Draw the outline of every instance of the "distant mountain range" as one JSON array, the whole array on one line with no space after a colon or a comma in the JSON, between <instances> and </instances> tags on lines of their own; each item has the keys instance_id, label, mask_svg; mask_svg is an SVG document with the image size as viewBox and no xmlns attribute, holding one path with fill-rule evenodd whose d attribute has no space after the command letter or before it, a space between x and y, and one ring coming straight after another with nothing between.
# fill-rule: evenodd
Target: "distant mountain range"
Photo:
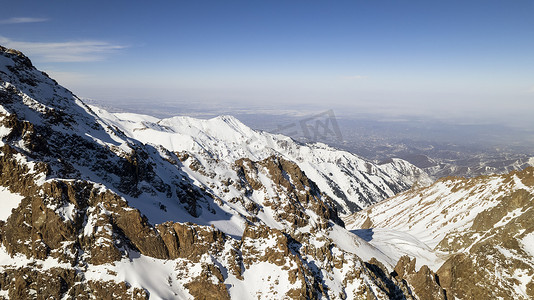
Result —
<instances>
[{"instance_id":1,"label":"distant mountain range","mask_svg":"<svg viewBox=\"0 0 534 300\"><path fill-rule=\"evenodd\" d=\"M528 166L534 166L534 132L532 128L518 127L510 127L500 124L491 124L492 120L487 120L488 124L458 124L454 122L417 117L389 118L384 115L375 115L359 114L353 108L331 107L323 105L303 104L282 107L256 106L246 107L237 103L227 103L231 109L223 105L175 102L151 103L147 100L143 101L118 101L111 103L90 99L83 99L87 103L92 103L109 111L138 112L160 116L189 115L211 117L223 114L232 114L249 127L257 129L285 134L302 143L322 142L339 149L347 151L377 163L394 158L401 158L422 169L433 179L449 176L475 177L480 175L503 174L516 170L521 170ZM337 131L321 132L324 128L317 128L317 124L324 121L323 115L329 115L336 123ZM324 111L325 107L330 107L329 111ZM311 130L305 128L309 126Z\"/></svg>"}]
</instances>

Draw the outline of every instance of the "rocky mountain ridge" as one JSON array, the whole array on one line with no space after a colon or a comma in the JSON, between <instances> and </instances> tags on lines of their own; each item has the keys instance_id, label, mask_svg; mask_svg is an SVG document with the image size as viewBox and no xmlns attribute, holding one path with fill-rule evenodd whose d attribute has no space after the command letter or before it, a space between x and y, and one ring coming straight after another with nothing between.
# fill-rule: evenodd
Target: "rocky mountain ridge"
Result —
<instances>
[{"instance_id":1,"label":"rocky mountain ridge","mask_svg":"<svg viewBox=\"0 0 534 300\"><path fill-rule=\"evenodd\" d=\"M366 239L372 244L384 250L388 248L401 252L408 249L398 246L393 248L393 239L385 242L383 238L399 232L427 245L426 262L439 276L441 286L446 289L448 297L459 299L531 299L534 295L534 222L534 167L529 167L521 171L514 171L504 175L482 176L468 179L456 177L442 178L427 188L416 188L381 202L344 219L348 227L361 236L372 235L374 239ZM418 267L422 267L420 261Z\"/></svg>"},{"instance_id":2,"label":"rocky mountain ridge","mask_svg":"<svg viewBox=\"0 0 534 300\"><path fill-rule=\"evenodd\" d=\"M130 138L164 147L172 152L187 153L188 159L186 163L195 165L195 168L226 170L231 168L235 161L244 158L258 161L273 155L282 157L297 164L318 186L321 190L334 200L339 211L343 214L348 214L407 189L414 184L427 185L432 182L425 172L401 159L393 159L387 162L377 164L345 151L338 150L321 143L305 144L299 143L288 137L251 129L232 116L221 116L207 120L184 117L175 117L167 119L159 119L149 116L127 113L119 113L111 114L97 107L92 107L93 111L102 119ZM217 185L217 182L235 180L224 173L210 174L198 179L208 185Z\"/></svg>"},{"instance_id":3,"label":"rocky mountain ridge","mask_svg":"<svg viewBox=\"0 0 534 300\"><path fill-rule=\"evenodd\" d=\"M0 298L19 299L47 298L156 299L299 298L364 299L415 298L407 275L400 279L389 273L394 269L381 252L364 240L346 230L337 210L341 205L308 176L306 171L288 155L272 152L260 157L242 157L232 162L219 163L222 157L191 149L186 150L145 143L105 118L102 111L97 114L74 95L43 73L34 68L30 60L18 51L0 47L0 193L3 204L0 225ZM431 287L439 296L444 294L433 276ZM400 180L396 185L400 189L409 187ZM236 122L230 118L223 117L222 122ZM212 174L225 174L223 179Z\"/></svg>"}]
</instances>

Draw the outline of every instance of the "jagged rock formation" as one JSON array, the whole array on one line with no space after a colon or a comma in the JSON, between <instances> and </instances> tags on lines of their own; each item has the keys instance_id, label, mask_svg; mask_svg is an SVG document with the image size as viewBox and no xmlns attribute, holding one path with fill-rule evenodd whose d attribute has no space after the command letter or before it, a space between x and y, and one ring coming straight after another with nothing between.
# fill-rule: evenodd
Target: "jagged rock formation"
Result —
<instances>
[{"instance_id":1,"label":"jagged rock formation","mask_svg":"<svg viewBox=\"0 0 534 300\"><path fill-rule=\"evenodd\" d=\"M415 291L406 280L391 275L392 266L369 258L382 255L377 249L344 229L336 208L348 209L339 199L350 194L348 189L339 188L341 194L332 196L333 190L322 191L336 181L336 176L305 169L317 162L306 163L304 153L287 154L292 151L316 152L315 157L335 151L325 146L307 147L277 135L276 143L289 145L286 152L268 151L269 155L236 157L198 146L181 149L146 143L114 123L99 117L73 94L33 67L31 61L19 52L1 47L0 52L0 176L0 298L19 299L45 298L108 299L250 299L255 298L412 299ZM375 183L369 193L360 185L358 195L368 195L368 204L373 195L385 196L409 187L410 181L403 180L419 171L401 161L380 168L339 152L333 157L345 170L333 169L334 162L325 163L331 173L346 175L363 167L368 171L359 174L373 174ZM326 185L317 183L307 174L314 174L331 182ZM226 151L238 151L240 146L222 148ZM398 168L407 168L408 176ZM99 115L112 116L100 110Z\"/></svg>"},{"instance_id":2,"label":"jagged rock formation","mask_svg":"<svg viewBox=\"0 0 534 300\"><path fill-rule=\"evenodd\" d=\"M451 177L442 179L429 187L410 190L364 210L345 219L349 228L361 228L365 226L376 232L391 230L401 231L424 243L434 250L435 256L431 264L439 279L439 283L446 291L447 298L468 299L533 299L534 293L534 167L529 167L521 171L516 171L503 175L482 176L470 179ZM418 289L414 287L414 291L418 294Z\"/></svg>"},{"instance_id":3,"label":"jagged rock formation","mask_svg":"<svg viewBox=\"0 0 534 300\"><path fill-rule=\"evenodd\" d=\"M408 256L402 256L395 267L393 274L393 276L399 280L406 281L413 292L421 299L436 299L445 300L447 299L446 292L440 285L439 277L424 264L420 269L416 271L416 258L412 259Z\"/></svg>"},{"instance_id":4,"label":"jagged rock formation","mask_svg":"<svg viewBox=\"0 0 534 300\"><path fill-rule=\"evenodd\" d=\"M187 165L193 170L201 175L196 178L209 186L217 186L222 182L236 179L224 173L212 172L217 169L229 169L238 159L245 158L255 161L260 161L274 155L295 163L328 197L332 198L339 212L343 214L349 214L408 189L414 184L427 185L432 182L424 171L401 159L394 159L378 164L371 162L351 153L335 149L321 143L311 144L301 144L285 136L252 130L232 116L222 116L208 120L203 120L186 117L177 117L160 120L152 117L127 113L111 114L96 107L92 107L98 116L117 127L127 136L145 143L162 145L167 149L185 156Z\"/></svg>"}]
</instances>

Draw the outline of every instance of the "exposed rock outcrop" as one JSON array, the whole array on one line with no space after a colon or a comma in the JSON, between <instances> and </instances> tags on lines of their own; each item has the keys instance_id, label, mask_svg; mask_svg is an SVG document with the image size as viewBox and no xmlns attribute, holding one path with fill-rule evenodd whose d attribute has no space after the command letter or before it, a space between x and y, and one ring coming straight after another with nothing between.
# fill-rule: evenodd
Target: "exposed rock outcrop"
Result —
<instances>
[{"instance_id":1,"label":"exposed rock outcrop","mask_svg":"<svg viewBox=\"0 0 534 300\"><path fill-rule=\"evenodd\" d=\"M0 55L0 188L16 206L0 224L0 298L19 299L43 298L64 299L147 299L151 297L166 298L227 299L231 297L318 299L372 299L409 298L413 296L405 283L394 279L378 261L364 262L354 253L338 246L328 234L333 227L343 230L332 195L328 196L304 173L297 163L275 154L256 160L245 158L229 162L235 166L219 164L220 156L194 145L185 153L142 142L129 136L115 124L105 121L69 91L63 88L45 74L36 70L28 59L19 52L1 47ZM385 191L373 191L374 195L386 195L394 189L407 188L407 182L394 183L389 176L386 181L392 186ZM353 157L349 164L353 168L360 160ZM220 121L236 123L232 118L224 117ZM163 123L149 125L168 130ZM368 172L379 172L369 163Z\"/></svg>"}]
</instances>

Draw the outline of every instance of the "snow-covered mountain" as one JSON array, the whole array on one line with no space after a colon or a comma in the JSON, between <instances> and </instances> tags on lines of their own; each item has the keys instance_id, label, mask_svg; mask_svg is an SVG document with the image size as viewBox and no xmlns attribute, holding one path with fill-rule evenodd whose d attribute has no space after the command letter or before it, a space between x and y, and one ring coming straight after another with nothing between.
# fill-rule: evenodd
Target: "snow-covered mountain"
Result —
<instances>
[{"instance_id":1,"label":"snow-covered mountain","mask_svg":"<svg viewBox=\"0 0 534 300\"><path fill-rule=\"evenodd\" d=\"M516 171L503 175L482 176L469 179L454 177L443 178L426 188L416 188L369 207L345 219L347 227L393 258L398 258L405 253L417 260L413 264L418 268L425 263L438 274L441 286L446 288L448 298L465 299L533 299L534 292L534 167L529 167L521 171Z\"/></svg>"},{"instance_id":2,"label":"snow-covered mountain","mask_svg":"<svg viewBox=\"0 0 534 300\"><path fill-rule=\"evenodd\" d=\"M162 120L138 114L113 114L99 108L87 106L69 91L35 68L27 57L17 51L0 47L0 299L80 298L115 299L278 299L282 298L313 299L528 299L534 298L534 167L499 175L470 178L446 177L431 184L426 173L399 158L379 165L323 144L300 144L285 136L252 130L229 115L207 120L179 117Z\"/></svg>"},{"instance_id":3,"label":"snow-covered mountain","mask_svg":"<svg viewBox=\"0 0 534 300\"><path fill-rule=\"evenodd\" d=\"M230 180L234 181L238 179L225 171L231 169L239 159L245 158L258 162L272 156L281 157L298 165L306 174L327 195L334 200L339 211L345 214L350 213L406 190L414 184L427 185L432 182L427 174L411 164L401 159L393 159L382 164L376 164L351 153L335 149L321 143L309 144L298 143L288 137L250 129L233 116L221 116L207 120L184 117L177 117L161 120L148 116L125 113L112 114L93 106L93 111L101 118L128 137L155 146L162 146L166 149L175 153L186 153L188 157L184 164L189 165L194 164L196 169L223 170L207 176L192 175L204 184L209 186Z\"/></svg>"},{"instance_id":4,"label":"snow-covered mountain","mask_svg":"<svg viewBox=\"0 0 534 300\"><path fill-rule=\"evenodd\" d=\"M87 106L69 91L43 73L34 68L30 60L18 51L0 47L0 289L0 298L20 299L47 298L159 299L296 298L364 299L413 298L415 293L410 287L419 277L412 280L391 273L395 261L377 248L346 229L338 214L338 208L350 212L405 189L418 180L425 184L425 174L405 161L397 160L378 166L350 154L321 145L300 145L287 138L251 130L231 117L221 117L207 121L184 118L160 120L138 115L115 115ZM441 300L445 295L432 272L427 270L424 283L425 288Z\"/></svg>"}]
</instances>

